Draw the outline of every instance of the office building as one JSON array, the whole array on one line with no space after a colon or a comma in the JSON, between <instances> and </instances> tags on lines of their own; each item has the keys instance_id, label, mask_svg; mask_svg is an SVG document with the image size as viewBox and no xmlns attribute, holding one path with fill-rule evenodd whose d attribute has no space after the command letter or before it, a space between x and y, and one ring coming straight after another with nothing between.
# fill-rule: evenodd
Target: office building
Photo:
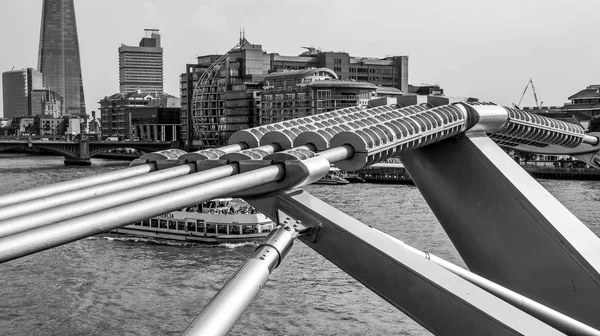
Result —
<instances>
[{"instance_id":1,"label":"office building","mask_svg":"<svg viewBox=\"0 0 600 336\"><path fill-rule=\"evenodd\" d=\"M251 44L241 35L239 44L226 55L207 55L198 57L197 64L186 64L186 72L180 76L180 86L182 101L181 119L183 140L186 149L222 146L227 143L229 136L240 129L257 126L265 120L292 118L309 113L319 113L340 106L347 106L358 103L371 92L381 91L381 96L396 96L408 92L408 56L396 56L379 59L366 57L354 57L345 52L325 52L312 48L298 56L283 56L276 53L269 54L262 50L262 45ZM272 100L262 105L263 88L265 77L275 72L308 70L326 68L338 82L294 88L294 98L288 95L289 101L284 103L279 107L273 107L280 103ZM317 91L329 91L335 98L318 98L316 94L309 99L310 92ZM386 87L389 92L385 95L380 87ZM273 91L269 99L278 99ZM264 113L260 112L262 107L270 109ZM294 107L287 106L293 101ZM267 85L267 90L275 90Z\"/></svg>"},{"instance_id":2,"label":"office building","mask_svg":"<svg viewBox=\"0 0 600 336\"><path fill-rule=\"evenodd\" d=\"M126 93L139 90L143 92L163 94L163 49L161 46L161 37L158 30L154 29L145 29L146 36L141 39L138 46L131 46L123 45L118 49L119 55L119 77L120 93Z\"/></svg>"},{"instance_id":3,"label":"office building","mask_svg":"<svg viewBox=\"0 0 600 336\"><path fill-rule=\"evenodd\" d=\"M181 133L184 149L188 150L193 147L200 148L200 143L196 146L192 146L193 141L199 142L197 134L194 129L193 114L191 110L193 102L193 98L194 90L202 74L206 71L206 67L199 64L186 64L186 72L180 75L180 88L181 106L180 117ZM217 60L219 56L214 56L216 57L213 62Z\"/></svg>"},{"instance_id":4,"label":"office building","mask_svg":"<svg viewBox=\"0 0 600 336\"><path fill-rule=\"evenodd\" d=\"M43 75L43 86L63 97L63 115L75 117L85 115L85 104L83 84L82 80L79 47L74 5L74 0L44 0L43 5L38 61L38 69Z\"/></svg>"},{"instance_id":5,"label":"office building","mask_svg":"<svg viewBox=\"0 0 600 336\"><path fill-rule=\"evenodd\" d=\"M347 81L339 80L335 72L327 68L315 68L309 69L274 72L266 76L261 94L260 123L262 125L326 112L343 108L362 105L366 106L369 100L377 96L378 86L369 82ZM402 93L397 89L391 88L400 95Z\"/></svg>"},{"instance_id":6,"label":"office building","mask_svg":"<svg viewBox=\"0 0 600 336\"><path fill-rule=\"evenodd\" d=\"M180 107L149 106L147 107L139 107L129 108L127 112L132 131L130 139L135 139L155 141L179 141L181 136L180 115Z\"/></svg>"},{"instance_id":7,"label":"office building","mask_svg":"<svg viewBox=\"0 0 600 336\"><path fill-rule=\"evenodd\" d=\"M354 80L367 82L382 86L392 87L400 89L403 93L408 93L408 56L392 56L381 58L350 56L347 52L321 51L315 48L309 47L307 51L297 56L286 56L275 53L271 54L271 69L275 71L288 70L296 70L322 67L332 69L337 75L340 80Z\"/></svg>"},{"instance_id":8,"label":"office building","mask_svg":"<svg viewBox=\"0 0 600 336\"><path fill-rule=\"evenodd\" d=\"M48 136L51 138L56 138L58 135L59 139L61 135L60 125L65 123L65 119L61 118L57 118L51 115L37 115L34 119L34 126L36 130L37 135L44 136Z\"/></svg>"},{"instance_id":9,"label":"office building","mask_svg":"<svg viewBox=\"0 0 600 336\"><path fill-rule=\"evenodd\" d=\"M262 46L250 43L241 36L238 46L229 52L228 56L218 55L207 55L198 57L198 65L193 67L188 66L186 73L181 76L182 81L181 94L187 98L185 105L187 109L182 115L182 124L187 125L182 131L185 148L219 147L226 144L230 136L236 131L257 125L259 116L258 111L263 80L270 68L270 56L262 50ZM191 84L194 88L191 95L189 86L183 88L184 80L186 84ZM195 75L199 79L194 83L189 80Z\"/></svg>"},{"instance_id":10,"label":"office building","mask_svg":"<svg viewBox=\"0 0 600 336\"><path fill-rule=\"evenodd\" d=\"M562 108L562 111L573 115L576 119L580 121L584 128L588 128L591 119L600 115L600 84L586 86L586 88L568 97L570 103L565 104Z\"/></svg>"},{"instance_id":11,"label":"office building","mask_svg":"<svg viewBox=\"0 0 600 336\"><path fill-rule=\"evenodd\" d=\"M170 141L174 138L180 139L180 127L170 127L180 123L180 114L181 106L179 98L166 94L150 93L146 93L139 91L124 93L118 93L105 97L100 101L101 125L101 132L103 137L111 137L115 136L125 138L132 139L137 136L141 139L154 140ZM171 120L176 120L175 124Z\"/></svg>"},{"instance_id":12,"label":"office building","mask_svg":"<svg viewBox=\"0 0 600 336\"><path fill-rule=\"evenodd\" d=\"M42 89L43 81L41 73L31 68L9 71L2 73L3 103L4 117L9 118L20 116L29 116L33 115L32 108L33 101L32 96L32 91Z\"/></svg>"}]
</instances>

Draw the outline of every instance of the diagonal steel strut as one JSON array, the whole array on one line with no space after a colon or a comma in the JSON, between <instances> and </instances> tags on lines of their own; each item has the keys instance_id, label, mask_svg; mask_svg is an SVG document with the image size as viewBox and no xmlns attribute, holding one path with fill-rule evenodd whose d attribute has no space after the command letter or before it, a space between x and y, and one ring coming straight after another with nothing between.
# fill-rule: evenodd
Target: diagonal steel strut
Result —
<instances>
[{"instance_id":1,"label":"diagonal steel strut","mask_svg":"<svg viewBox=\"0 0 600 336\"><path fill-rule=\"evenodd\" d=\"M304 191L296 191L289 193L279 193L268 197L246 198L246 201L270 217L276 218L278 211L285 212L305 226L312 227L311 233L297 238L300 240L430 331L437 335L458 335L465 334L488 335L549 335L561 333L466 280L439 266L417 255L402 244L349 216Z\"/></svg>"}]
</instances>

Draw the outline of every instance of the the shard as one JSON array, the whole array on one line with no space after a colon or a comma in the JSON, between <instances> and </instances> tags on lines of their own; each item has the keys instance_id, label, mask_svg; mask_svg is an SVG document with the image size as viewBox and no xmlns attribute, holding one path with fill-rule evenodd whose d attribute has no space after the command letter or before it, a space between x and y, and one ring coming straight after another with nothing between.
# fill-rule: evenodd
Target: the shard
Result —
<instances>
[{"instance_id":1,"label":"the shard","mask_svg":"<svg viewBox=\"0 0 600 336\"><path fill-rule=\"evenodd\" d=\"M76 117L85 115L85 107L84 94L81 71L79 47L74 4L74 0L44 0L43 4L38 61L38 69L43 75L43 83L46 88L56 92L63 97L64 115Z\"/></svg>"}]
</instances>

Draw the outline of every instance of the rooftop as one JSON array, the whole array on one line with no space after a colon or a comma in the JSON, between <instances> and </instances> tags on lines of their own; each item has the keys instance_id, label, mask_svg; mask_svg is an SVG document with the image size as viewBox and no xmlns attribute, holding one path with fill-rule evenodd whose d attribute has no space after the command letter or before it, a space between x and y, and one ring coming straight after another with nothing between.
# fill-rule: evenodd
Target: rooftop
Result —
<instances>
[{"instance_id":1,"label":"rooftop","mask_svg":"<svg viewBox=\"0 0 600 336\"><path fill-rule=\"evenodd\" d=\"M600 85L591 85L586 88L586 89L582 90L568 98L570 100L577 99L596 98L600 98Z\"/></svg>"},{"instance_id":2,"label":"rooftop","mask_svg":"<svg viewBox=\"0 0 600 336\"><path fill-rule=\"evenodd\" d=\"M354 64L375 65L389 65L393 63L393 60L380 59L368 58L359 58L351 57L350 60L350 64Z\"/></svg>"},{"instance_id":3,"label":"rooftop","mask_svg":"<svg viewBox=\"0 0 600 336\"><path fill-rule=\"evenodd\" d=\"M307 85L310 87L317 88L335 87L358 88L372 89L374 90L380 88L376 85L371 83L365 82L353 81L339 80L335 80L324 80L314 81Z\"/></svg>"},{"instance_id":4,"label":"rooftop","mask_svg":"<svg viewBox=\"0 0 600 336\"><path fill-rule=\"evenodd\" d=\"M307 62L316 62L317 58L314 56L292 56L280 55L276 53L272 53L274 54L271 54L273 58L273 61L288 61Z\"/></svg>"},{"instance_id":5,"label":"rooftop","mask_svg":"<svg viewBox=\"0 0 600 336\"><path fill-rule=\"evenodd\" d=\"M395 94L402 95L403 93L400 89L392 87L377 86L377 93L380 94Z\"/></svg>"},{"instance_id":6,"label":"rooftop","mask_svg":"<svg viewBox=\"0 0 600 336\"><path fill-rule=\"evenodd\" d=\"M135 91L124 93L116 93L110 96L106 96L101 100L126 100L145 99L149 99L172 98L178 98L166 93L155 93L143 92L139 91Z\"/></svg>"},{"instance_id":7,"label":"rooftop","mask_svg":"<svg viewBox=\"0 0 600 336\"><path fill-rule=\"evenodd\" d=\"M267 79L283 78L290 77L305 77L313 75L319 72L325 72L331 75L332 77L337 78L337 75L331 69L325 68L311 68L309 69L294 70L284 71L280 71L271 73L264 77Z\"/></svg>"}]
</instances>

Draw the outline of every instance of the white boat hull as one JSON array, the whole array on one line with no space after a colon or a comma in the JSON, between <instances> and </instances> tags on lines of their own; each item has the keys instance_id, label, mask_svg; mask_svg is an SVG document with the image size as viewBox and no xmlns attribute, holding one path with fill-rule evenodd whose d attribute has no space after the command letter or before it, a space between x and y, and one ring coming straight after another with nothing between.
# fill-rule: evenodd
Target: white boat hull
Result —
<instances>
[{"instance_id":1,"label":"white boat hull","mask_svg":"<svg viewBox=\"0 0 600 336\"><path fill-rule=\"evenodd\" d=\"M112 233L127 234L131 235L163 239L213 244L230 243L237 243L253 241L262 241L270 232L265 232L253 234L220 234L208 233L206 234L198 232L182 232L175 230L139 227L132 228L129 224L128 226L110 231Z\"/></svg>"}]
</instances>

